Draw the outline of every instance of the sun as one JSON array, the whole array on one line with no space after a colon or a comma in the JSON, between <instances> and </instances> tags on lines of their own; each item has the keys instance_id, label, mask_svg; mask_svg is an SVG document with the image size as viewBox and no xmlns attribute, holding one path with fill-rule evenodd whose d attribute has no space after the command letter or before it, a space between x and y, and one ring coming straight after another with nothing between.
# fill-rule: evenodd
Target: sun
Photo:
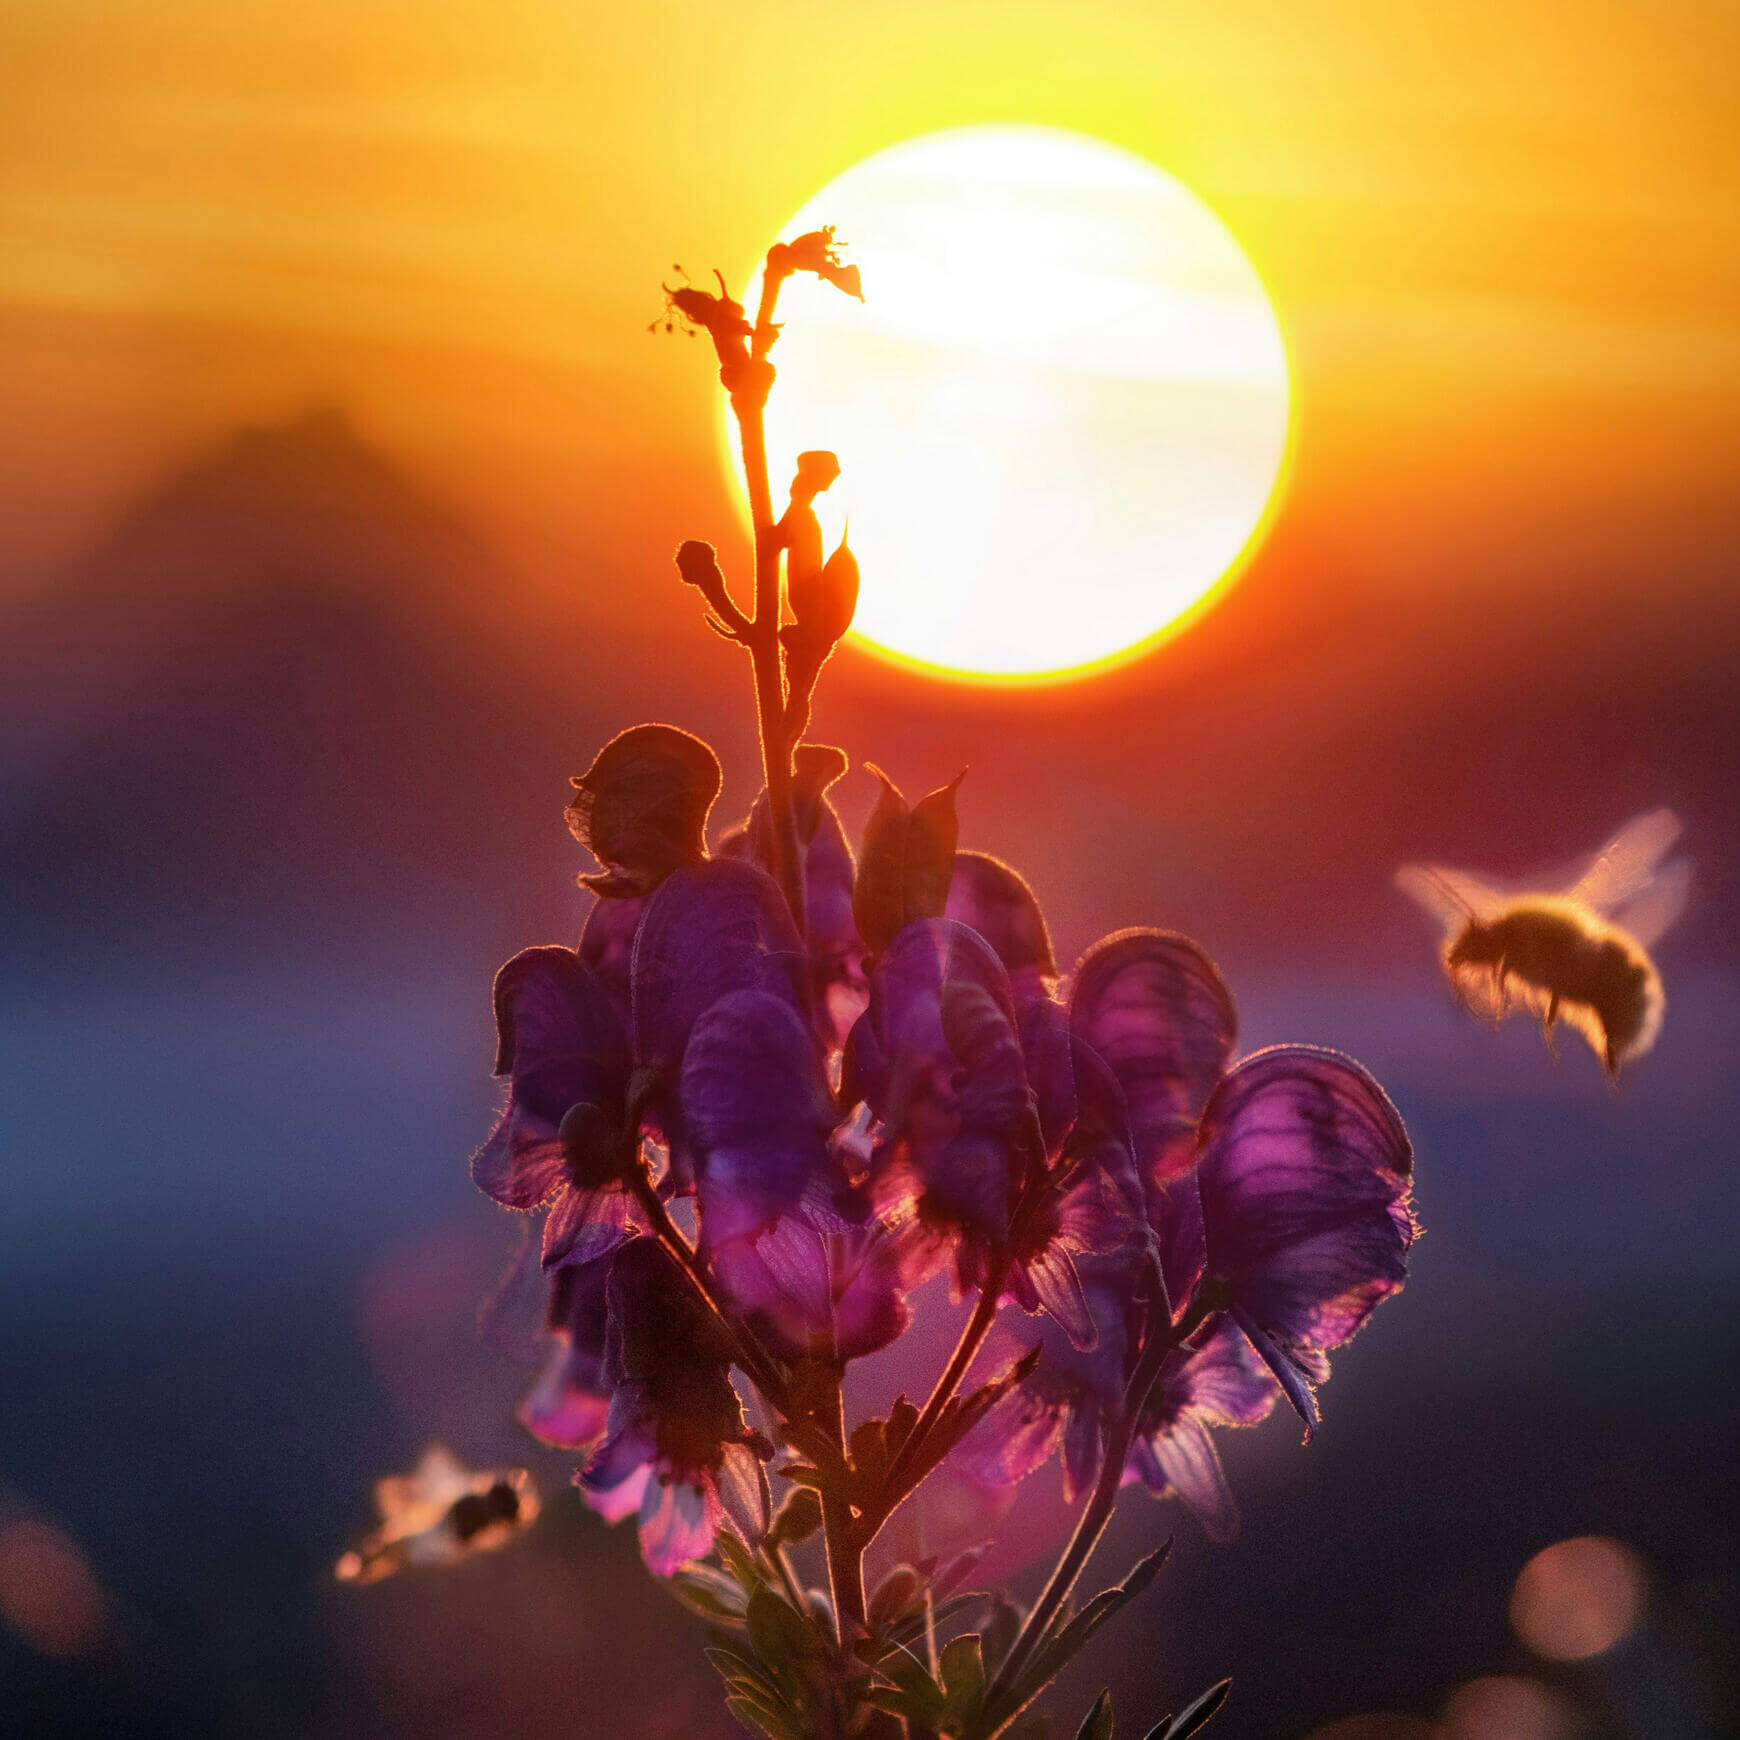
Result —
<instances>
[{"instance_id":1,"label":"sun","mask_svg":"<svg viewBox=\"0 0 1740 1740\"><path fill-rule=\"evenodd\" d=\"M864 577L853 634L876 653L967 679L1029 681L1070 677L1137 654L1177 629L1235 576L1259 541L1279 495L1291 428L1290 370L1279 317L1254 267L1223 221L1177 180L1135 154L1078 133L1014 125L961 128L914 138L863 160L817 192L779 233L785 240L828 223L864 275L863 305L803 275L785 285L767 430L777 512L798 451L833 448L844 474L817 506L834 536L846 525ZM735 428L727 415L723 433L736 470Z\"/></svg>"}]
</instances>

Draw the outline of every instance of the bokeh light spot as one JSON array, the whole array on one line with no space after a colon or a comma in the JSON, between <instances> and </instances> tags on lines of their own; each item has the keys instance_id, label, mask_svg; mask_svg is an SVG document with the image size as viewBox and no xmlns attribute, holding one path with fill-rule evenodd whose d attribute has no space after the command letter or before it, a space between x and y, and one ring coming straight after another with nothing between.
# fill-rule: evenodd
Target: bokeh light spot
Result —
<instances>
[{"instance_id":1,"label":"bokeh light spot","mask_svg":"<svg viewBox=\"0 0 1740 1740\"><path fill-rule=\"evenodd\" d=\"M45 1654L62 1657L78 1655L91 1647L101 1630L105 1606L101 1590L77 1544L61 1530L40 1521L19 1520L0 1528L0 1614L28 1643Z\"/></svg>"},{"instance_id":2,"label":"bokeh light spot","mask_svg":"<svg viewBox=\"0 0 1740 1740\"><path fill-rule=\"evenodd\" d=\"M1421 1717L1391 1712L1376 1712L1356 1715L1340 1719L1312 1731L1307 1740L1433 1740L1436 1730L1432 1723Z\"/></svg>"},{"instance_id":3,"label":"bokeh light spot","mask_svg":"<svg viewBox=\"0 0 1740 1740\"><path fill-rule=\"evenodd\" d=\"M1510 1605L1511 1622L1519 1638L1536 1654L1549 1660L1570 1661L1589 1659L1614 1647L1636 1627L1647 1591L1647 1575L1637 1555L1617 1540L1592 1536L1564 1540L1539 1552L1526 1564L1516 1582Z\"/></svg>"},{"instance_id":4,"label":"bokeh light spot","mask_svg":"<svg viewBox=\"0 0 1740 1740\"><path fill-rule=\"evenodd\" d=\"M1438 1732L1440 1740L1573 1740L1583 1728L1575 1707L1564 1696L1541 1682L1520 1676L1494 1676L1475 1680L1464 1685L1449 1699Z\"/></svg>"}]
</instances>

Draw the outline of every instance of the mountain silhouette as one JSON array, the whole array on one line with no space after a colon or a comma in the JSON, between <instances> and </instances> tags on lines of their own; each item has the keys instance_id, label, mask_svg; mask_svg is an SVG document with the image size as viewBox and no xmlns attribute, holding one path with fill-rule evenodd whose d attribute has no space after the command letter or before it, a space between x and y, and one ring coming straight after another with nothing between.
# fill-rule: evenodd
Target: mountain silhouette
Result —
<instances>
[{"instance_id":1,"label":"mountain silhouette","mask_svg":"<svg viewBox=\"0 0 1740 1740\"><path fill-rule=\"evenodd\" d=\"M485 739L488 721L500 719L500 682L485 706L455 625L464 600L488 592L497 576L485 544L456 516L373 448L339 409L321 406L276 426L245 429L194 458L124 515L89 560L0 626L0 878L8 926L20 938L137 941L355 912L441 870L416 843L432 830L458 859L487 828L500 750Z\"/></svg>"}]
</instances>

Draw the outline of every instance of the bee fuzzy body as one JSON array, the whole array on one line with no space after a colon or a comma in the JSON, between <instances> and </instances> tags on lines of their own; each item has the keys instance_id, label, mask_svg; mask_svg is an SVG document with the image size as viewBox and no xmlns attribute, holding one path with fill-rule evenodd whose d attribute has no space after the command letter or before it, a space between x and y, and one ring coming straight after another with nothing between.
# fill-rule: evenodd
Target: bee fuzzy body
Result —
<instances>
[{"instance_id":1,"label":"bee fuzzy body","mask_svg":"<svg viewBox=\"0 0 1740 1740\"><path fill-rule=\"evenodd\" d=\"M1651 1048L1660 1027L1665 1004L1660 978L1646 951L1627 933L1567 899L1521 898L1494 915L1470 921L1448 937L1442 954L1445 971L1462 1002L1496 1021L1521 1008L1538 1017L1549 1032L1560 1019L1582 1034L1615 1080L1623 1064Z\"/></svg>"},{"instance_id":2,"label":"bee fuzzy body","mask_svg":"<svg viewBox=\"0 0 1740 1740\"><path fill-rule=\"evenodd\" d=\"M1678 816L1664 807L1635 817L1593 855L1575 881L1561 892L1503 891L1468 872L1437 864L1407 864L1396 873L1396 885L1442 925L1441 964L1462 1007L1496 1024L1521 1008L1539 1019L1551 1050L1560 1020L1583 1035L1615 1083L1623 1066L1649 1051L1657 1040L1665 1005L1662 984L1649 951L1683 911L1692 883L1692 864L1684 858L1663 862L1682 830Z\"/></svg>"}]
</instances>

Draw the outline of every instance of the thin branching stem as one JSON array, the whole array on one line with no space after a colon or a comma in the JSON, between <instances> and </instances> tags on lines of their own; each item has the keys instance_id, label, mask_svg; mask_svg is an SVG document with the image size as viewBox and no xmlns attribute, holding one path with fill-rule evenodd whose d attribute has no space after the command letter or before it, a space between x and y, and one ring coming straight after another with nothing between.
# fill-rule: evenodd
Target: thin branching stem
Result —
<instances>
[{"instance_id":1,"label":"thin branching stem","mask_svg":"<svg viewBox=\"0 0 1740 1740\"><path fill-rule=\"evenodd\" d=\"M825 1480L820 1490L827 1564L839 1643L846 1649L857 1631L867 1630L867 1611L863 1570L863 1542L859 1540L848 1495L837 1482ZM840 1385L840 1372L836 1371L829 1400L830 1418L825 1429L838 1441L844 1457L846 1442L843 1396Z\"/></svg>"},{"instance_id":2,"label":"thin branching stem","mask_svg":"<svg viewBox=\"0 0 1740 1740\"><path fill-rule=\"evenodd\" d=\"M754 667L758 725L779 884L801 935L805 928L804 889L793 805L792 752L795 745L790 731L782 672L779 633L782 618L781 553L773 511L766 450L764 408L775 374L766 356L779 331L773 319L783 275L765 269L761 297L747 363L729 393L737 426L752 520L755 568L753 617L746 636Z\"/></svg>"},{"instance_id":3,"label":"thin branching stem","mask_svg":"<svg viewBox=\"0 0 1740 1740\"><path fill-rule=\"evenodd\" d=\"M790 1417L786 1386L768 1354L726 1310L713 1289L711 1278L688 1240L672 1220L651 1181L642 1170L633 1181L636 1197L651 1224L653 1234L675 1259L730 1346L734 1360L759 1389L768 1403L781 1417Z\"/></svg>"},{"instance_id":4,"label":"thin branching stem","mask_svg":"<svg viewBox=\"0 0 1740 1740\"><path fill-rule=\"evenodd\" d=\"M1008 1266L1005 1261L987 1277L974 1310L947 1365L941 1373L912 1430L891 1463L884 1484L884 1502L863 1521L863 1539L867 1546L905 1495L898 1484L902 1475L911 1467L955 1394L995 1319Z\"/></svg>"},{"instance_id":5,"label":"thin branching stem","mask_svg":"<svg viewBox=\"0 0 1740 1740\"><path fill-rule=\"evenodd\" d=\"M1124 1402L1105 1446L1103 1466L1096 1486L1058 1563L987 1692L986 1707L1015 1684L1021 1670L1042 1642L1057 1612L1072 1591L1111 1518L1122 1485L1126 1461L1146 1405L1168 1355L1194 1333L1208 1313L1197 1303L1177 1325L1171 1325L1162 1300L1156 1307L1146 1343L1126 1390Z\"/></svg>"}]
</instances>

